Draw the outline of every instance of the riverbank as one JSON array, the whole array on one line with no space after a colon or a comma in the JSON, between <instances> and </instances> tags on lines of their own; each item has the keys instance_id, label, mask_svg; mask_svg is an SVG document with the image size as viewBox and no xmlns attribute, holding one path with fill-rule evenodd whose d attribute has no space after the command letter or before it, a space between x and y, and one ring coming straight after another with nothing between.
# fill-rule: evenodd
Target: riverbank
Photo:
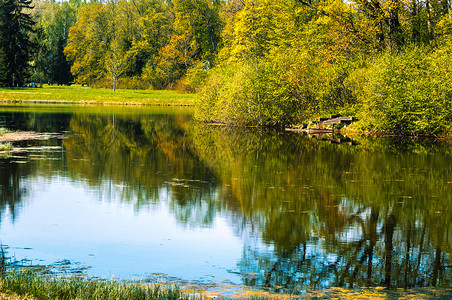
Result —
<instances>
[{"instance_id":1,"label":"riverbank","mask_svg":"<svg viewBox=\"0 0 452 300\"><path fill-rule=\"evenodd\" d=\"M192 106L194 102L194 94L182 94L174 91L160 90L134 90L120 89L115 91L108 89L95 89L78 85L66 86L51 86L45 85L41 88L0 88L0 102L9 103L39 103L52 104L56 103L63 104L80 104L127 105L151 105L174 106Z\"/></svg>"},{"instance_id":2,"label":"riverbank","mask_svg":"<svg viewBox=\"0 0 452 300\"><path fill-rule=\"evenodd\" d=\"M452 289L435 287L408 289L397 289L389 290L381 287L350 289L340 288L332 288L320 291L310 291L301 295L273 294L263 291L255 290L245 287L236 290L226 289L219 289L213 290L208 286L203 286L186 288L166 283L158 283L154 284L137 282L123 283L111 280L93 279L86 279L79 277L44 277L32 274L17 273L0 278L0 299L13 299L17 300L32 299L38 299L42 300L51 299L149 299L248 299L352 299L452 299Z\"/></svg>"}]
</instances>

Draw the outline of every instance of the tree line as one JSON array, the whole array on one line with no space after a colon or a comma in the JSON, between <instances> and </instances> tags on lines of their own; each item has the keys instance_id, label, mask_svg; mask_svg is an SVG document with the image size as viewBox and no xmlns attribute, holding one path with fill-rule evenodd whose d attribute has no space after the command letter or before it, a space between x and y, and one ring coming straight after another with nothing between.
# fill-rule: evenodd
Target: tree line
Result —
<instances>
[{"instance_id":1,"label":"tree line","mask_svg":"<svg viewBox=\"0 0 452 300\"><path fill-rule=\"evenodd\" d=\"M316 117L322 117L332 114L355 115L360 121L353 125L359 130L411 134L450 134L452 116L451 61L451 33L450 2L443 1L354 0L350 1L332 0L289 1L285 0L246 0L242 1L230 1L226 4L225 25L222 32L222 47L215 67L208 75L207 83L202 86L199 93L196 116L199 120L248 125L262 125L281 126L303 123Z\"/></svg>"},{"instance_id":2,"label":"tree line","mask_svg":"<svg viewBox=\"0 0 452 300\"><path fill-rule=\"evenodd\" d=\"M0 81L3 86L22 86L27 80L41 83L64 84L75 82L92 86L111 87L121 79L123 87L164 89L173 87L194 67L199 63L209 65L214 64L220 46L222 23L220 12L224 5L223 1L149 0L135 0L89 1L73 0L62 2L37 0L32 3L28 0L9 0L0 4L2 13L0 32L2 39L11 39L3 43L2 52L9 50L13 53L17 52L15 41L17 35L21 35L29 44L23 47L28 52L20 60L24 66L16 67L5 63L13 60L8 57L1 63L2 67L20 71L23 78L14 82L9 79L15 76L4 73L8 80ZM16 18L17 15L30 21L25 23ZM10 8L7 3L17 8Z\"/></svg>"},{"instance_id":3,"label":"tree line","mask_svg":"<svg viewBox=\"0 0 452 300\"><path fill-rule=\"evenodd\" d=\"M198 93L196 118L202 121L244 125L262 125L281 126L303 122L314 117L327 114L354 114L361 120L359 129L413 134L426 133L442 134L450 132L452 87L451 71L452 25L449 0L232 0L127 0L91 1L71 0L67 2L16 0L3 0L0 5L1 14L0 33L2 41L0 51L0 85L22 85L26 81L63 84L75 82L95 87L173 89Z\"/></svg>"}]
</instances>

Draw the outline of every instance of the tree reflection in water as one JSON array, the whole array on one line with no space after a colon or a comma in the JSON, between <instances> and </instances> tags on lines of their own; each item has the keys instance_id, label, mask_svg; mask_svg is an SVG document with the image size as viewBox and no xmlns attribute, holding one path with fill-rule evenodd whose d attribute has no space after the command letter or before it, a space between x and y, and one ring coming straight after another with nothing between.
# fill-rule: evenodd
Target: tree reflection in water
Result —
<instances>
[{"instance_id":1,"label":"tree reflection in water","mask_svg":"<svg viewBox=\"0 0 452 300\"><path fill-rule=\"evenodd\" d=\"M192 227L210 227L220 213L229 215L231 225L244 240L243 254L238 266L245 284L294 293L333 286L353 287L364 286L412 287L450 284L452 279L451 245L452 173L450 145L386 139L359 138L356 146L332 145L297 134L260 129L228 128L192 124L190 116L161 114L95 114L77 113L70 117L69 129L71 133L63 142L66 152L61 161L40 166L38 162L11 165L6 159L0 162L1 205L2 216L7 206L13 215L26 194L26 185L22 182L26 177L61 172L75 180L83 180L97 191L99 200L119 199L134 206L136 212L162 202L166 203L180 224ZM33 124L39 127L39 118L33 118Z\"/></svg>"},{"instance_id":2,"label":"tree reflection in water","mask_svg":"<svg viewBox=\"0 0 452 300\"><path fill-rule=\"evenodd\" d=\"M451 253L450 224L452 197L450 191L451 166L447 163L451 157L450 145L427 144L365 138L361 138L356 147L341 145L331 145L306 138L296 134L265 131L197 126L193 139L195 147L200 155L216 173L224 186L228 187L229 202L236 201L229 206L245 219L241 224L253 224L266 243L275 248L274 252L245 246L240 268L246 283L291 292L335 286L351 287L384 285L390 287L410 287L451 283L450 257Z\"/></svg>"},{"instance_id":3,"label":"tree reflection in water","mask_svg":"<svg viewBox=\"0 0 452 300\"><path fill-rule=\"evenodd\" d=\"M13 222L17 214L16 210L21 203L23 199L27 194L27 190L25 185L21 184L21 179L25 176L27 176L30 172L29 166L23 166L16 164L10 162L10 158L1 158L0 169L0 222L2 221L3 217L8 210Z\"/></svg>"},{"instance_id":4,"label":"tree reflection in water","mask_svg":"<svg viewBox=\"0 0 452 300\"><path fill-rule=\"evenodd\" d=\"M115 115L94 117L82 114L73 116L70 125L72 137L64 141L64 145L67 150L68 164L69 168L76 171L77 176L82 176L90 185L99 186L99 198L106 199L118 199L110 193L121 193L119 198L125 202L132 203L137 211L147 206L170 200L170 207L181 224L195 226L210 225L214 219L217 208L212 196L216 182L214 175L200 161L189 146L189 142L186 135L191 120L190 116L178 115L157 115L147 116L133 115L116 117Z\"/></svg>"}]
</instances>

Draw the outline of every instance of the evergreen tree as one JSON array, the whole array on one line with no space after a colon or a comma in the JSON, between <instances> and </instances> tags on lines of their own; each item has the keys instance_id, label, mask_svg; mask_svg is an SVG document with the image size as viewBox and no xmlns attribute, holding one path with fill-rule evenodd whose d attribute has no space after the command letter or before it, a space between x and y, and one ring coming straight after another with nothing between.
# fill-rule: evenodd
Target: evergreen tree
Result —
<instances>
[{"instance_id":1,"label":"evergreen tree","mask_svg":"<svg viewBox=\"0 0 452 300\"><path fill-rule=\"evenodd\" d=\"M31 53L34 47L34 43L30 40L30 35L33 31L34 22L31 17L30 12L33 7L31 6L32 0L0 0L0 85L7 86L22 86L29 75L29 64Z\"/></svg>"}]
</instances>

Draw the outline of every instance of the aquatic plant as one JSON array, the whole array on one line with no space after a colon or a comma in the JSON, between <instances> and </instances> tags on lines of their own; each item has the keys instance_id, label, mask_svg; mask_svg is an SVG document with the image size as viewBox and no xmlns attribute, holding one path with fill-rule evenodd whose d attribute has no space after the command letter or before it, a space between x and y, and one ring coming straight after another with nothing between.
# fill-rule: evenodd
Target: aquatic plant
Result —
<instances>
[{"instance_id":1,"label":"aquatic plant","mask_svg":"<svg viewBox=\"0 0 452 300\"><path fill-rule=\"evenodd\" d=\"M39 274L29 269L15 269L19 264L7 256L7 252L3 246L0 246L0 293L14 293L20 296L41 299L128 299L189 299L189 295L184 295L178 287L174 285L165 285L136 282L119 282L114 280L92 279L82 278L84 277L45 275Z\"/></svg>"},{"instance_id":2,"label":"aquatic plant","mask_svg":"<svg viewBox=\"0 0 452 300\"><path fill-rule=\"evenodd\" d=\"M10 132L10 130L4 127L0 127L0 136Z\"/></svg>"},{"instance_id":3,"label":"aquatic plant","mask_svg":"<svg viewBox=\"0 0 452 300\"><path fill-rule=\"evenodd\" d=\"M9 142L5 143L0 143L0 151L7 151L12 149L13 147L11 143Z\"/></svg>"},{"instance_id":4,"label":"aquatic plant","mask_svg":"<svg viewBox=\"0 0 452 300\"><path fill-rule=\"evenodd\" d=\"M76 277L51 277L49 278L28 272L14 271L0 278L0 292L15 293L20 296L34 297L38 299L136 299L189 299L189 295L183 295L180 289L175 286L166 286L136 283L121 283L113 280L87 279Z\"/></svg>"}]
</instances>

